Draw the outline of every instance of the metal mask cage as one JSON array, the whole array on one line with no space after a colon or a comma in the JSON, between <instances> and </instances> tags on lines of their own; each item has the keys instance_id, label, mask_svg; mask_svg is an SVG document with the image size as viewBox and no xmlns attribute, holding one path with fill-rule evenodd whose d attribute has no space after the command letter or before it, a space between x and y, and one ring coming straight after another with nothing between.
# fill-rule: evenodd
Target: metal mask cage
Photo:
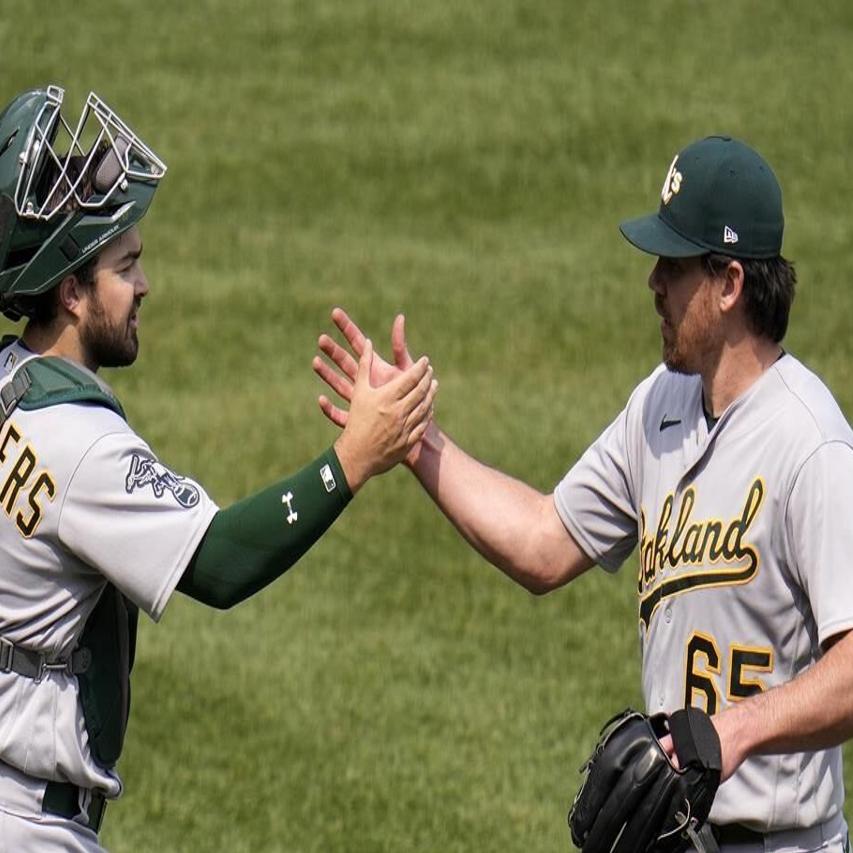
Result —
<instances>
[{"instance_id":1,"label":"metal mask cage","mask_svg":"<svg viewBox=\"0 0 853 853\"><path fill-rule=\"evenodd\" d=\"M47 86L45 102L32 125L27 143L20 156L21 165L14 200L17 214L20 218L47 221L70 210L95 210L108 206L116 193L127 189L129 181L157 182L165 175L166 165L99 96L90 91L76 127L72 128L61 113L64 90L57 86Z\"/></svg>"}]
</instances>

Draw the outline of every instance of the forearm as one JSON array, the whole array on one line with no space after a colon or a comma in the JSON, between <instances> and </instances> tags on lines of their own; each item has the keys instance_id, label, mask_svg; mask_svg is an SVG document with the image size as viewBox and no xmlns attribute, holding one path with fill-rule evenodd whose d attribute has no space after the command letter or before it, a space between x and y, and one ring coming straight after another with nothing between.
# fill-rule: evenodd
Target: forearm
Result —
<instances>
[{"instance_id":1,"label":"forearm","mask_svg":"<svg viewBox=\"0 0 853 853\"><path fill-rule=\"evenodd\" d=\"M268 585L291 567L321 537L351 499L351 493L334 451L330 449L296 474L217 513L177 587L180 591L201 602L222 609L231 607Z\"/></svg>"},{"instance_id":2,"label":"forearm","mask_svg":"<svg viewBox=\"0 0 853 853\"><path fill-rule=\"evenodd\" d=\"M774 754L818 750L838 745L853 736L853 631L839 639L815 665L790 682L733 705L713 718L723 746L723 775L727 778L749 755Z\"/></svg>"},{"instance_id":3,"label":"forearm","mask_svg":"<svg viewBox=\"0 0 853 853\"><path fill-rule=\"evenodd\" d=\"M409 466L424 488L465 539L489 561L531 592L543 593L567 582L593 564L580 550L558 518L550 495L545 495L522 482L484 464L469 456L433 424Z\"/></svg>"}]
</instances>

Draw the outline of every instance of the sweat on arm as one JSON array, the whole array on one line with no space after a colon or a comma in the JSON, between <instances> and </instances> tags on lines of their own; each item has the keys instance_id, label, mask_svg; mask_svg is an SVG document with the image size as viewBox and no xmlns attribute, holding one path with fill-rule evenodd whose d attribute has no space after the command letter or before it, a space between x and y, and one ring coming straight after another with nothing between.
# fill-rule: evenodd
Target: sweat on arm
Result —
<instances>
[{"instance_id":1,"label":"sweat on arm","mask_svg":"<svg viewBox=\"0 0 853 853\"><path fill-rule=\"evenodd\" d=\"M207 605L221 609L227 609L251 596L282 575L320 538L351 500L352 495L334 450L330 449L297 473L218 512L214 517L204 537L177 586L181 592Z\"/></svg>"}]
</instances>

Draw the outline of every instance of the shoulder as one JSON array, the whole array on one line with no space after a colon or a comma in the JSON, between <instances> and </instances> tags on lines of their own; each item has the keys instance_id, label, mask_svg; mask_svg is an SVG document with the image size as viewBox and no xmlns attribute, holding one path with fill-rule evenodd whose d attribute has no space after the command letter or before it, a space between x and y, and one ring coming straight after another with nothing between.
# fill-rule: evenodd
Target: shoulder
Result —
<instances>
[{"instance_id":1,"label":"shoulder","mask_svg":"<svg viewBox=\"0 0 853 853\"><path fill-rule=\"evenodd\" d=\"M124 413L120 403L107 384L96 375L82 366L62 358L40 357L28 361L21 369L25 372L29 386L19 406L25 410L41 409L64 403L82 402L96 405L112 410L124 419Z\"/></svg>"},{"instance_id":2,"label":"shoulder","mask_svg":"<svg viewBox=\"0 0 853 853\"><path fill-rule=\"evenodd\" d=\"M126 436L135 435L126 422L122 406L107 384L96 375L83 366L62 358L50 357L34 357L30 356L7 372L19 385L17 405L9 419L24 426L28 436L44 447L61 448L62 452L83 452L103 436L116 434ZM16 343L10 351L15 352Z\"/></svg>"},{"instance_id":3,"label":"shoulder","mask_svg":"<svg viewBox=\"0 0 853 853\"><path fill-rule=\"evenodd\" d=\"M34 357L30 355L23 363L19 361L7 374L25 378L24 392L0 430L0 444L28 446L41 462L70 472L95 445L107 439L111 442L136 447L144 444L127 423L121 405L106 383L85 368L63 359Z\"/></svg>"},{"instance_id":4,"label":"shoulder","mask_svg":"<svg viewBox=\"0 0 853 853\"><path fill-rule=\"evenodd\" d=\"M85 459L109 453L114 456L122 451L147 452L147 445L115 411L100 405L84 402L69 402L38 409L17 409L0 430L0 446L19 449L28 448L39 463L57 474L60 480L71 477Z\"/></svg>"},{"instance_id":5,"label":"shoulder","mask_svg":"<svg viewBox=\"0 0 853 853\"><path fill-rule=\"evenodd\" d=\"M776 375L778 392L789 428L798 430L802 438L816 446L828 442L841 442L853 445L853 431L832 393L820 377L792 355L786 354L772 369Z\"/></svg>"}]
</instances>

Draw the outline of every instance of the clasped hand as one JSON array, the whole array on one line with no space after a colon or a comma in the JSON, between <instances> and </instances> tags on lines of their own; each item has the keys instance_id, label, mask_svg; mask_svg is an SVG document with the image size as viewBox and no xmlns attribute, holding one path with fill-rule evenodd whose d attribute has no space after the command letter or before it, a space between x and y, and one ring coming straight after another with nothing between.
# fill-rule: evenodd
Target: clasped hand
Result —
<instances>
[{"instance_id":1,"label":"clasped hand","mask_svg":"<svg viewBox=\"0 0 853 853\"><path fill-rule=\"evenodd\" d=\"M350 407L342 409L323 394L317 399L325 417L344 430L334 445L353 494L370 477L384 472L403 460L411 461L431 421L434 399L438 385L426 355L414 362L409 353L405 339L404 317L400 314L394 320L391 339L394 364L390 363L374 352L372 343L342 308L334 308L331 318L347 342L352 352L325 334L319 337L318 346L332 364L316 355L311 364L316 373Z\"/></svg>"}]
</instances>

